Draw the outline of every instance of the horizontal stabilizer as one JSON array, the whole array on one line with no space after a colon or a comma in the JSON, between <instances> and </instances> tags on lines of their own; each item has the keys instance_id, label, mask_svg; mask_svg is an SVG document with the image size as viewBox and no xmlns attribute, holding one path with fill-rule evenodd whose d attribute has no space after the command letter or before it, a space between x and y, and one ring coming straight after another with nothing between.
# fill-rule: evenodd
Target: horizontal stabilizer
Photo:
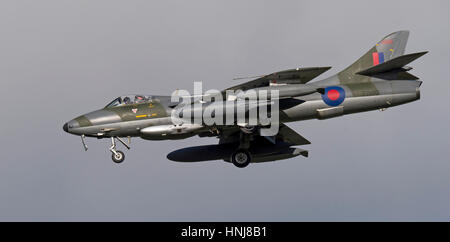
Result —
<instances>
[{"instance_id":1,"label":"horizontal stabilizer","mask_svg":"<svg viewBox=\"0 0 450 242\"><path fill-rule=\"evenodd\" d=\"M356 73L356 74L365 75L373 75L377 74L391 71L397 69L399 69L419 58L429 52L427 51L423 52L422 52L404 55L397 57L380 64L361 71Z\"/></svg>"}]
</instances>

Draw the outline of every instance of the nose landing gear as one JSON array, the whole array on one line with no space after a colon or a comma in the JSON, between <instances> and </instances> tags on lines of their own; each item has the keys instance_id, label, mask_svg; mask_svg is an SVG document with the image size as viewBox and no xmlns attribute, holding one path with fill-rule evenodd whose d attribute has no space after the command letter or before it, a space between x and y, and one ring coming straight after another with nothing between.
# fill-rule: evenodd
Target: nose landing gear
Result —
<instances>
[{"instance_id":1,"label":"nose landing gear","mask_svg":"<svg viewBox=\"0 0 450 242\"><path fill-rule=\"evenodd\" d=\"M114 151L116 152L112 154L112 158L113 162L118 163L118 164L123 162L125 158L125 156L123 152L121 151Z\"/></svg>"},{"instance_id":2,"label":"nose landing gear","mask_svg":"<svg viewBox=\"0 0 450 242\"><path fill-rule=\"evenodd\" d=\"M118 137L111 137L111 142L112 144L110 148L109 149L112 153L112 158L113 162L117 163L121 163L124 161L125 157L124 153L122 151L118 150L116 150L116 143L115 141L116 139L121 143L128 149L131 147L120 138Z\"/></svg>"}]
</instances>

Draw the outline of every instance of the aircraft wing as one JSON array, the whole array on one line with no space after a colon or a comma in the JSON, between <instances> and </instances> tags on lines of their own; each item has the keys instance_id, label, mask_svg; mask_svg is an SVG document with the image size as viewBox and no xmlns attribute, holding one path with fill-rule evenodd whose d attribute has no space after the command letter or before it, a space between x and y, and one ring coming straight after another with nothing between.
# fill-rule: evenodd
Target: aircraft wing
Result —
<instances>
[{"instance_id":1,"label":"aircraft wing","mask_svg":"<svg viewBox=\"0 0 450 242\"><path fill-rule=\"evenodd\" d=\"M260 136L259 132L255 132L251 135L256 137L264 138L269 141L273 144L282 143L287 144L291 146L296 145L306 145L311 144L311 142L286 125L282 123L279 126L279 130L277 135L273 137ZM219 136L220 139L220 143L232 143L238 141L241 130L237 127L233 127L225 131L223 135Z\"/></svg>"},{"instance_id":2,"label":"aircraft wing","mask_svg":"<svg viewBox=\"0 0 450 242\"><path fill-rule=\"evenodd\" d=\"M295 131L289 127L283 124L281 124L280 127L279 132L277 136L284 142L294 145L304 145L311 144L311 142L306 139Z\"/></svg>"},{"instance_id":3,"label":"aircraft wing","mask_svg":"<svg viewBox=\"0 0 450 242\"><path fill-rule=\"evenodd\" d=\"M330 67L310 67L306 68L299 68L286 70L277 72L262 76L258 78L223 90L222 93L224 99L228 99L226 91L230 90L233 91L240 90L245 91L250 89L268 86L272 83L281 84L304 84L310 81L325 72L332 68ZM179 103L169 104L171 108L175 107ZM193 95L192 98L193 98L192 102L196 101ZM246 78L237 78L240 79L248 79Z\"/></svg>"},{"instance_id":4,"label":"aircraft wing","mask_svg":"<svg viewBox=\"0 0 450 242\"><path fill-rule=\"evenodd\" d=\"M279 83L288 84L304 84L310 81L316 77L332 68L330 67L310 67L308 68L299 68L287 70L282 71L269 74L242 84L237 85L226 89L227 90L243 90L243 91L254 88L260 87L269 86L271 82L281 84Z\"/></svg>"}]
</instances>

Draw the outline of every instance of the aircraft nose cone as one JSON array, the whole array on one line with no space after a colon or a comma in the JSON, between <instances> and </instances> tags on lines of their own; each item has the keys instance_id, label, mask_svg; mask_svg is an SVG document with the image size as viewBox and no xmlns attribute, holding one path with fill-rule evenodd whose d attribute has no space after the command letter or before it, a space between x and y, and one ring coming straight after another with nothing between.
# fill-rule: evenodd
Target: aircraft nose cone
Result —
<instances>
[{"instance_id":1,"label":"aircraft nose cone","mask_svg":"<svg viewBox=\"0 0 450 242\"><path fill-rule=\"evenodd\" d=\"M68 132L68 125L66 122L63 126L63 130L66 132Z\"/></svg>"}]
</instances>

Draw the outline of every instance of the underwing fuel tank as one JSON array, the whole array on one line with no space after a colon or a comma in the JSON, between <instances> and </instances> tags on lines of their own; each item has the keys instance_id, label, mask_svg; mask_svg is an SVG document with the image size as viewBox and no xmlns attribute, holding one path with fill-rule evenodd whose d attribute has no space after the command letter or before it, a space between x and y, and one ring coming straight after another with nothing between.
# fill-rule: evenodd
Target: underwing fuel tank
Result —
<instances>
[{"instance_id":1,"label":"underwing fuel tank","mask_svg":"<svg viewBox=\"0 0 450 242\"><path fill-rule=\"evenodd\" d=\"M283 84L281 85L275 85L271 86L252 89L248 92L240 92L235 96L239 99L249 98L249 99L258 97L259 94L263 91L267 92L267 98L271 100L271 91L278 91L279 98L288 98L307 95L317 92L322 91L316 87L312 85L298 84ZM256 92L257 95L251 95Z\"/></svg>"},{"instance_id":2,"label":"underwing fuel tank","mask_svg":"<svg viewBox=\"0 0 450 242\"><path fill-rule=\"evenodd\" d=\"M185 124L175 125L162 125L152 126L141 129L140 133L142 138L151 140L168 139L179 139L189 137L195 135L195 131L200 130L203 126L199 124Z\"/></svg>"},{"instance_id":3,"label":"underwing fuel tank","mask_svg":"<svg viewBox=\"0 0 450 242\"><path fill-rule=\"evenodd\" d=\"M185 148L174 151L168 154L167 158L173 161L180 162L198 162L216 160L224 160L229 162L231 155L236 149L236 144L220 144L216 145L209 145L190 147ZM278 147L263 149L259 149L255 150L251 148L250 149L253 157L251 161L256 163L260 162L264 162L287 159L295 157L301 155L307 157L308 155L308 151L299 148L291 147L285 147Z\"/></svg>"}]
</instances>

